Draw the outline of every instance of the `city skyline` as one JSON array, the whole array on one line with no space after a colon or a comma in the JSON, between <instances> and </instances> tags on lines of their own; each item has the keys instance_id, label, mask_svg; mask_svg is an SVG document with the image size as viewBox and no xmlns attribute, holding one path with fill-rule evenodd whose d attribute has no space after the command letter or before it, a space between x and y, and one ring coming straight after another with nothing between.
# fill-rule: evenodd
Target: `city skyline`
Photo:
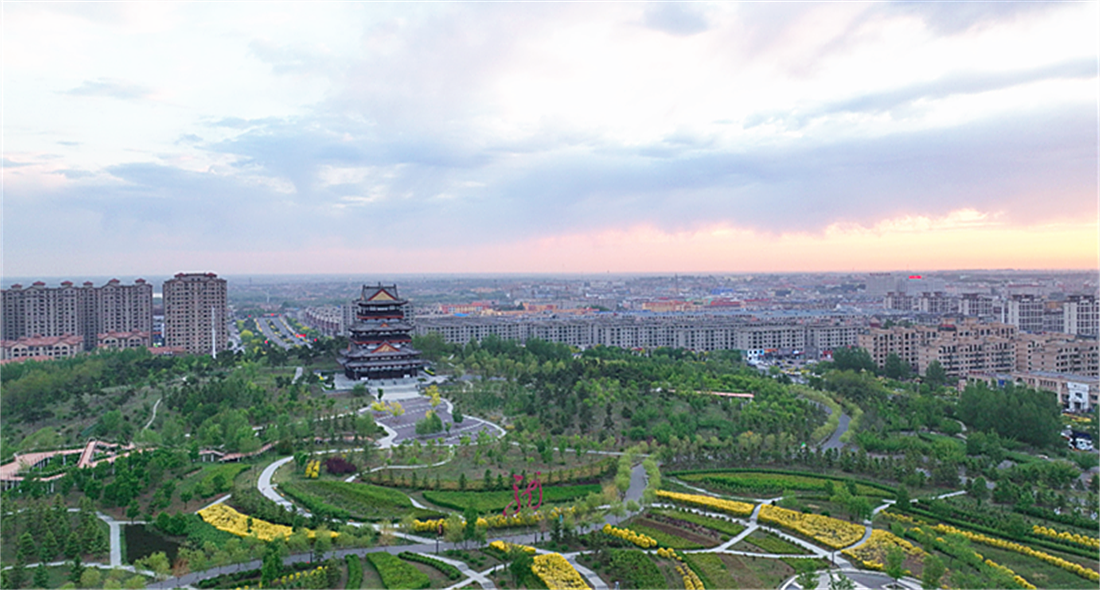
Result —
<instances>
[{"instance_id":1,"label":"city skyline","mask_svg":"<svg viewBox=\"0 0 1100 590\"><path fill-rule=\"evenodd\" d=\"M790 272L980 269L1095 269L1100 263L1097 212L1097 83L1098 7L1097 3L865 4L140 4L16 4L4 6L5 133L3 262L5 276L169 275L181 270L241 274L508 274Z\"/></svg>"}]
</instances>

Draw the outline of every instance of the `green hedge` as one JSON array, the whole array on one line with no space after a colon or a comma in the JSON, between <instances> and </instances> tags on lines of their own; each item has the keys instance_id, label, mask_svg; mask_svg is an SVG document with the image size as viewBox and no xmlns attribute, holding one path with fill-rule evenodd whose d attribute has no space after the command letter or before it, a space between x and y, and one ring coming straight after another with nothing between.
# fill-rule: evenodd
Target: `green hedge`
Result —
<instances>
[{"instance_id":1,"label":"green hedge","mask_svg":"<svg viewBox=\"0 0 1100 590\"><path fill-rule=\"evenodd\" d=\"M408 563L393 555L383 552L373 552L366 555L378 572L386 589L391 590L421 590L430 587L430 579L427 575Z\"/></svg>"},{"instance_id":2,"label":"green hedge","mask_svg":"<svg viewBox=\"0 0 1100 590\"><path fill-rule=\"evenodd\" d=\"M409 561L414 561L428 565L442 572L450 580L454 581L463 577L461 572L457 567L434 558L416 553L405 551L399 554L398 557Z\"/></svg>"},{"instance_id":3,"label":"green hedge","mask_svg":"<svg viewBox=\"0 0 1100 590\"><path fill-rule=\"evenodd\" d=\"M748 536L743 540L765 551L770 553L794 555L802 555L811 553L804 548L789 542L771 533L765 533L763 537Z\"/></svg>"},{"instance_id":4,"label":"green hedge","mask_svg":"<svg viewBox=\"0 0 1100 590\"><path fill-rule=\"evenodd\" d=\"M329 504L320 498L303 490L293 483L287 482L279 486L279 491L303 506L312 513L318 515L327 515L339 520L350 520L352 516L349 511Z\"/></svg>"},{"instance_id":5,"label":"green hedge","mask_svg":"<svg viewBox=\"0 0 1100 590\"><path fill-rule=\"evenodd\" d=\"M1014 539L1008 536L1004 531L994 528L962 519L913 506L908 511L914 514L962 529L968 530L1011 541L1085 557L1095 559L1097 555L1095 551L1081 546L1059 543L1055 539L1039 535L1031 534L1026 535L1025 540Z\"/></svg>"},{"instance_id":6,"label":"green hedge","mask_svg":"<svg viewBox=\"0 0 1100 590\"><path fill-rule=\"evenodd\" d=\"M648 535L657 541L660 546L680 550L703 549L703 545L647 526L643 524L631 523L625 527L637 533Z\"/></svg>"},{"instance_id":7,"label":"green hedge","mask_svg":"<svg viewBox=\"0 0 1100 590\"><path fill-rule=\"evenodd\" d=\"M357 590L362 587L363 577L363 570L361 561L358 555L350 554L346 556L348 572L348 579L345 586L346 590Z\"/></svg>"},{"instance_id":8,"label":"green hedge","mask_svg":"<svg viewBox=\"0 0 1100 590\"><path fill-rule=\"evenodd\" d=\"M824 481L828 480L838 484L846 484L850 481L858 486L863 486L880 490L881 497L893 497L896 493L896 489L884 484L852 478L828 476L811 472L788 470L779 470L752 468L725 468L719 469L682 470L669 472L668 475L676 477L732 474L759 474L767 476L788 476L822 480L822 485L805 489L820 490L824 488ZM797 480L793 480L787 489L803 489L794 486L798 485ZM777 484L780 490L782 490L782 484ZM777 478L777 482L782 481Z\"/></svg>"},{"instance_id":9,"label":"green hedge","mask_svg":"<svg viewBox=\"0 0 1100 590\"><path fill-rule=\"evenodd\" d=\"M478 513L499 512L510 504L514 504L514 491L424 491L424 497L435 504L456 510L463 511L468 507L473 507ZM543 491L543 504L567 502L582 498L592 492L601 493L601 486L593 484L569 486L544 486ZM537 492L533 500L537 502Z\"/></svg>"}]
</instances>

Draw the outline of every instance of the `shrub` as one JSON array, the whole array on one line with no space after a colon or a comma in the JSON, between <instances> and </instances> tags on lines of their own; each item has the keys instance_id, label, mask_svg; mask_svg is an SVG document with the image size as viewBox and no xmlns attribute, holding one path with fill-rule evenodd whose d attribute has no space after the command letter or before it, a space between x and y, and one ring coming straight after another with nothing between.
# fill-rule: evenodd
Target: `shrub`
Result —
<instances>
[{"instance_id":1,"label":"shrub","mask_svg":"<svg viewBox=\"0 0 1100 590\"><path fill-rule=\"evenodd\" d=\"M453 581L462 578L462 573L457 567L434 558L424 555L407 551L399 553L397 557L410 561L414 561L428 565L442 572L448 579Z\"/></svg>"},{"instance_id":2,"label":"shrub","mask_svg":"<svg viewBox=\"0 0 1100 590\"><path fill-rule=\"evenodd\" d=\"M383 552L373 552L366 555L378 572L385 587L389 590L419 590L428 588L430 584L430 578L410 564L393 555Z\"/></svg>"},{"instance_id":3,"label":"shrub","mask_svg":"<svg viewBox=\"0 0 1100 590\"><path fill-rule=\"evenodd\" d=\"M611 550L610 566L612 575L623 580L627 589L667 589L667 584L659 569L645 553L635 550Z\"/></svg>"},{"instance_id":4,"label":"shrub","mask_svg":"<svg viewBox=\"0 0 1100 590\"><path fill-rule=\"evenodd\" d=\"M345 457L337 455L330 458L325 461L325 467L330 474L349 474L357 472L357 467L346 459Z\"/></svg>"}]
</instances>

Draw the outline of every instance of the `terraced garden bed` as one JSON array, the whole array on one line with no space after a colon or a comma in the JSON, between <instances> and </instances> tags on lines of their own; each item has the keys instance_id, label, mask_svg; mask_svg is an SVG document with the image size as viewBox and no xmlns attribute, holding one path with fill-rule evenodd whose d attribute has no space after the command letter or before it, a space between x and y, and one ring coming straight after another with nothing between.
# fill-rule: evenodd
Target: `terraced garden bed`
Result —
<instances>
[{"instance_id":1,"label":"terraced garden bed","mask_svg":"<svg viewBox=\"0 0 1100 590\"><path fill-rule=\"evenodd\" d=\"M643 517L639 517L629 522L627 528L636 532L650 536L657 541L660 546L676 549L697 549L719 545L719 540L716 535L709 533L704 535L684 529L679 526Z\"/></svg>"},{"instance_id":2,"label":"terraced garden bed","mask_svg":"<svg viewBox=\"0 0 1100 590\"><path fill-rule=\"evenodd\" d=\"M659 509L651 511L654 514L674 518L678 520L685 521L699 525L711 530L721 533L730 538L734 537L743 532L745 527L738 523L729 521L724 519L707 516L688 511L679 511Z\"/></svg>"},{"instance_id":3,"label":"terraced garden bed","mask_svg":"<svg viewBox=\"0 0 1100 590\"><path fill-rule=\"evenodd\" d=\"M811 552L799 545L790 542L781 538L773 533L760 530L756 530L735 546L736 549L750 551L758 550L762 552L767 553L790 555L809 555Z\"/></svg>"},{"instance_id":4,"label":"terraced garden bed","mask_svg":"<svg viewBox=\"0 0 1100 590\"><path fill-rule=\"evenodd\" d=\"M826 492L830 484L834 487L846 485L849 480L811 474L803 474L792 472L721 470L695 472L680 472L672 473L683 481L727 493L761 497L773 496L789 491L803 491ZM887 498L893 497L894 491L886 486L867 482L856 482L857 495Z\"/></svg>"}]
</instances>

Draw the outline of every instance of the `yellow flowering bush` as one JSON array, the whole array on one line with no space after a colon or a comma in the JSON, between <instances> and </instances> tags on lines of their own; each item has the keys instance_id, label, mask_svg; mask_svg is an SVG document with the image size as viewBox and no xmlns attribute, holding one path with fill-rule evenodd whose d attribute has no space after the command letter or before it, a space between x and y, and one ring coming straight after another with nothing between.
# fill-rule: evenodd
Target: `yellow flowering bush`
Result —
<instances>
[{"instance_id":1,"label":"yellow flowering bush","mask_svg":"<svg viewBox=\"0 0 1100 590\"><path fill-rule=\"evenodd\" d=\"M893 547L899 547L909 555L918 556L924 553L921 549L885 530L875 529L866 543L854 549L843 550L842 554L860 563L867 569L882 570L886 553Z\"/></svg>"},{"instance_id":2,"label":"yellow flowering bush","mask_svg":"<svg viewBox=\"0 0 1100 590\"><path fill-rule=\"evenodd\" d=\"M535 556L531 571L546 585L549 590L590 590L590 587L572 565L558 553L552 553Z\"/></svg>"},{"instance_id":3,"label":"yellow flowering bush","mask_svg":"<svg viewBox=\"0 0 1100 590\"><path fill-rule=\"evenodd\" d=\"M198 513L203 520L216 528L239 536L246 537L254 535L261 540L270 541L279 537L288 537L294 532L291 527L271 523L263 520L252 518L239 512L223 503L219 503L202 509ZM315 531L308 530L307 533L310 539L315 536ZM336 537L340 533L330 532L332 537ZM251 519L251 530L248 526Z\"/></svg>"},{"instance_id":4,"label":"yellow flowering bush","mask_svg":"<svg viewBox=\"0 0 1100 590\"><path fill-rule=\"evenodd\" d=\"M1070 542L1094 549L1100 549L1100 539L1090 537L1085 535L1066 532L1060 532L1053 529L1037 525L1033 525L1033 533L1039 535Z\"/></svg>"},{"instance_id":5,"label":"yellow flowering bush","mask_svg":"<svg viewBox=\"0 0 1100 590\"><path fill-rule=\"evenodd\" d=\"M315 479L319 476L319 472L321 464L321 460L310 460L306 465L304 475L306 478L310 478Z\"/></svg>"},{"instance_id":6,"label":"yellow flowering bush","mask_svg":"<svg viewBox=\"0 0 1100 590\"><path fill-rule=\"evenodd\" d=\"M861 539L866 529L864 526L826 516L813 514L806 514L770 505L763 505L758 515L758 520L773 524L799 532L829 547L839 549L853 544Z\"/></svg>"},{"instance_id":7,"label":"yellow flowering bush","mask_svg":"<svg viewBox=\"0 0 1100 590\"><path fill-rule=\"evenodd\" d=\"M974 542L1004 549L1039 559L1068 571L1093 582L1100 581L1100 573L1075 563L1031 548L1021 544L991 537L977 533L961 530L945 524L937 524L932 528L938 532L944 533L959 534Z\"/></svg>"},{"instance_id":8,"label":"yellow flowering bush","mask_svg":"<svg viewBox=\"0 0 1100 590\"><path fill-rule=\"evenodd\" d=\"M507 554L516 549L521 550L529 554L535 554L536 550L534 547L502 541L503 540L497 540L490 543L490 547Z\"/></svg>"},{"instance_id":9,"label":"yellow flowering bush","mask_svg":"<svg viewBox=\"0 0 1100 590\"><path fill-rule=\"evenodd\" d=\"M888 518L888 519L912 525L919 525L923 522L907 515L886 511L881 512L881 516Z\"/></svg>"},{"instance_id":10,"label":"yellow flowering bush","mask_svg":"<svg viewBox=\"0 0 1100 590\"><path fill-rule=\"evenodd\" d=\"M522 513L511 516L506 516L499 514L495 514L488 517L479 517L476 522L476 526L483 526L490 529L529 526L537 525L543 518L556 519L565 514L573 514L576 510L572 507L565 508L555 507L544 516L543 512ZM414 520L413 525L415 532L435 532L442 523L446 529L446 522L442 519L435 520Z\"/></svg>"},{"instance_id":11,"label":"yellow flowering bush","mask_svg":"<svg viewBox=\"0 0 1100 590\"><path fill-rule=\"evenodd\" d=\"M650 536L633 531L629 529L615 527L609 524L605 524L602 530L603 533L628 541L644 549L652 548L657 546L657 541Z\"/></svg>"},{"instance_id":12,"label":"yellow flowering bush","mask_svg":"<svg viewBox=\"0 0 1100 590\"><path fill-rule=\"evenodd\" d=\"M680 560L674 549L668 548L659 548L655 551L657 555L664 558L675 559Z\"/></svg>"},{"instance_id":13,"label":"yellow flowering bush","mask_svg":"<svg viewBox=\"0 0 1100 590\"><path fill-rule=\"evenodd\" d=\"M680 503L711 509L736 516L750 516L755 508L753 504L716 498L709 496L694 494L688 494L658 490L656 493L657 497Z\"/></svg>"},{"instance_id":14,"label":"yellow flowering bush","mask_svg":"<svg viewBox=\"0 0 1100 590\"><path fill-rule=\"evenodd\" d=\"M681 575L684 585L686 590L706 590L701 580L693 570L681 561L676 567L677 573Z\"/></svg>"}]
</instances>

